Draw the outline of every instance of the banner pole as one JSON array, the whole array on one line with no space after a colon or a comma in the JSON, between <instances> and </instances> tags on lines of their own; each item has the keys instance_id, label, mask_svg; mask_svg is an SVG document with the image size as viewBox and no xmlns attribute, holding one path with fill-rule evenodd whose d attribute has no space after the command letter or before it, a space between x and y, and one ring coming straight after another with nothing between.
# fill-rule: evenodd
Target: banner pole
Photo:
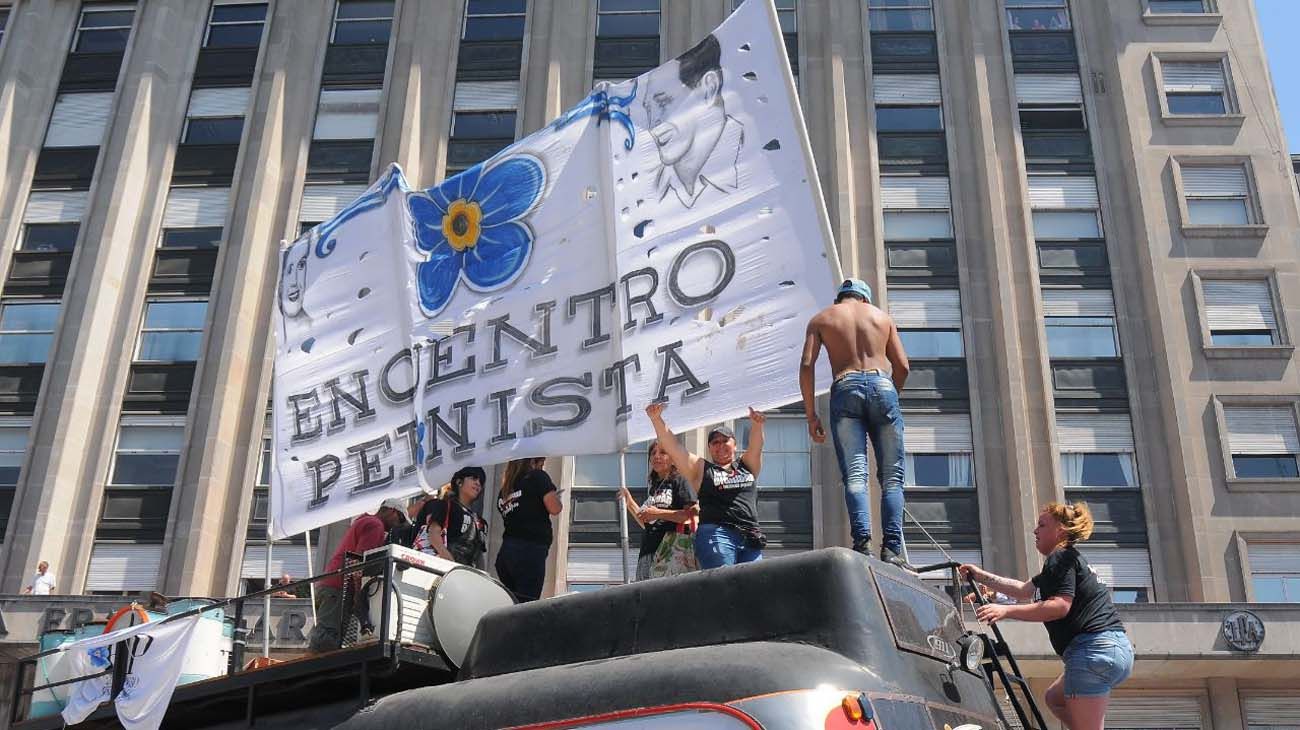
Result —
<instances>
[{"instance_id":1,"label":"banner pole","mask_svg":"<svg viewBox=\"0 0 1300 730\"><path fill-rule=\"evenodd\" d=\"M626 585L630 582L628 573L629 543L629 530L626 506L623 502L624 494L627 489L625 456L627 452L625 447L618 452L620 483L620 489L617 496L618 508L621 551L622 582Z\"/></svg>"},{"instance_id":2,"label":"banner pole","mask_svg":"<svg viewBox=\"0 0 1300 730\"><path fill-rule=\"evenodd\" d=\"M311 535L311 530L306 530L304 533L306 547L307 567L309 577L314 574L314 565ZM308 583L311 616L314 625L316 621L315 596L315 581Z\"/></svg>"}]
</instances>

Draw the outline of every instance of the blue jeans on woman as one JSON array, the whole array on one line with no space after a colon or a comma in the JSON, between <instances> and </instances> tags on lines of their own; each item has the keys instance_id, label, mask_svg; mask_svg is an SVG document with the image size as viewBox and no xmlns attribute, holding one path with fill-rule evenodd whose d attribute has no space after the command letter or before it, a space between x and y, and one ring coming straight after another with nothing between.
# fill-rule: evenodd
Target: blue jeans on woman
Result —
<instances>
[{"instance_id":1,"label":"blue jeans on woman","mask_svg":"<svg viewBox=\"0 0 1300 730\"><path fill-rule=\"evenodd\" d=\"M738 529L729 525L714 523L701 523L695 533L695 546L696 558L700 568L705 569L762 560L762 549L746 547L744 534Z\"/></svg>"},{"instance_id":2,"label":"blue jeans on woman","mask_svg":"<svg viewBox=\"0 0 1300 730\"><path fill-rule=\"evenodd\" d=\"M870 539L871 527L868 488L868 443L874 451L878 479L882 488L882 505L883 547L901 556L903 552L902 529L904 498L904 424L897 391L890 377L875 371L847 373L834 381L830 396L831 433L844 484L846 505L855 547L864 546Z\"/></svg>"}]
</instances>

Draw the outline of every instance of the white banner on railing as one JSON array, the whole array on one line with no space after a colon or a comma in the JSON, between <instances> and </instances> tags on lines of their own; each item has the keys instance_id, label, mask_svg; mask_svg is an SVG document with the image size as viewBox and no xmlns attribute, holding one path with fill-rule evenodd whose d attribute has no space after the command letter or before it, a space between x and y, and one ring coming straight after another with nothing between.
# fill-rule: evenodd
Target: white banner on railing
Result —
<instances>
[{"instance_id":1,"label":"white banner on railing","mask_svg":"<svg viewBox=\"0 0 1300 730\"><path fill-rule=\"evenodd\" d=\"M749 0L716 30L684 55L631 81L601 85L577 106L541 130L434 188L410 192L396 166L343 211L283 250L276 322L272 534L280 538L377 508L381 500L442 483L457 467L534 456L611 452L653 435L642 408L654 399L669 402L668 421L681 431L798 399L797 365L807 318L832 299L839 267L771 0Z\"/></svg>"}]
</instances>

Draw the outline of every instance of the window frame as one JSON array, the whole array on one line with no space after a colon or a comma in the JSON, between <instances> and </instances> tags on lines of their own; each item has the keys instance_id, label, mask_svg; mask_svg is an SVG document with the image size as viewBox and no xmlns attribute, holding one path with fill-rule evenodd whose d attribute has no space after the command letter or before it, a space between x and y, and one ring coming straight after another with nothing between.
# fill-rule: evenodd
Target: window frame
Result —
<instances>
[{"instance_id":1,"label":"window frame","mask_svg":"<svg viewBox=\"0 0 1300 730\"><path fill-rule=\"evenodd\" d=\"M0 416L0 429L6 430L13 429L22 429L25 437L24 443L18 461L16 474L12 485L0 483L0 492L8 492L10 497L8 504L4 506L4 500L0 500L0 519L0 544L4 544L5 534L8 524L13 518L12 510L15 503L17 491L27 467L28 456L30 452L33 417L29 416ZM0 454L19 454L16 450L4 448L0 448Z\"/></svg>"},{"instance_id":2,"label":"window frame","mask_svg":"<svg viewBox=\"0 0 1300 730\"><path fill-rule=\"evenodd\" d=\"M1264 215L1260 201L1259 190L1251 159L1244 156L1191 156L1175 155L1170 158L1170 165L1173 178L1182 235L1191 238L1263 238L1270 228ZM1189 200L1184 182L1184 170L1188 168L1208 168L1240 167L1244 172L1247 185L1247 193L1244 199L1247 215L1247 223L1221 225L1197 223L1191 221ZM1243 200L1237 196L1198 196L1192 200Z\"/></svg>"},{"instance_id":3,"label":"window frame","mask_svg":"<svg viewBox=\"0 0 1300 730\"><path fill-rule=\"evenodd\" d=\"M1104 360L1121 358L1123 354L1115 316L1106 317L1084 316L1065 317L1061 316L1043 316L1044 337L1048 352L1049 360ZM1099 328L1106 326L1096 321L1110 319L1109 327L1111 331L1114 353L1110 355L1059 355L1052 353L1049 332L1050 328ZM1080 320L1075 322L1063 322L1063 320Z\"/></svg>"},{"instance_id":4,"label":"window frame","mask_svg":"<svg viewBox=\"0 0 1300 730\"><path fill-rule=\"evenodd\" d=\"M119 419L117 431L114 436L113 448L105 487L117 490L157 490L163 488L175 488L182 475L183 467L182 461L187 445L187 425L185 416L140 416L124 415ZM118 465L118 457L121 453L173 455L177 455L176 472L170 484L120 484L116 482ZM180 429L180 443L175 451L168 449L132 449L124 453L121 447L122 430L128 428L165 428Z\"/></svg>"},{"instance_id":5,"label":"window frame","mask_svg":"<svg viewBox=\"0 0 1300 730\"><path fill-rule=\"evenodd\" d=\"M9 20L12 16L12 9L8 6L0 7L0 46L3 46L3 40L7 32L7 27ZM4 538L0 533L0 541Z\"/></svg>"},{"instance_id":6,"label":"window frame","mask_svg":"<svg viewBox=\"0 0 1300 730\"><path fill-rule=\"evenodd\" d=\"M1231 492L1300 492L1300 477L1238 477L1233 466L1231 445L1225 410L1231 408L1268 407L1289 407L1296 424L1297 433L1300 437L1300 395L1216 395L1212 398L1221 458L1224 466L1225 488ZM1300 466L1300 454L1292 454L1296 459Z\"/></svg>"},{"instance_id":7,"label":"window frame","mask_svg":"<svg viewBox=\"0 0 1300 730\"><path fill-rule=\"evenodd\" d=\"M188 296L150 296L146 300L134 349L132 363L167 364L185 364L196 363L202 358L204 341L211 302L210 297ZM168 332L198 332L199 336L198 350L194 360L166 360L142 359L141 353L146 336L151 333L165 333ZM189 302L201 302L205 304L204 323L196 330L192 328L148 328L147 324L150 305L155 304L186 303Z\"/></svg>"},{"instance_id":8,"label":"window frame","mask_svg":"<svg viewBox=\"0 0 1300 730\"><path fill-rule=\"evenodd\" d=\"M959 492L976 491L978 487L978 481L976 473L976 462L974 452L960 451L925 451L915 452L905 451L905 461L910 460L914 466L916 456L944 456L950 458L954 456L964 456L970 461L970 483L963 485L937 485L909 483L908 478L915 479L917 473L915 468L905 470L904 487L906 491L915 490L933 492Z\"/></svg>"},{"instance_id":9,"label":"window frame","mask_svg":"<svg viewBox=\"0 0 1300 730\"><path fill-rule=\"evenodd\" d=\"M344 5L347 0L335 0L329 38L329 45L350 46L370 46L389 45L392 40L393 22L396 18L393 14L396 9L395 0L391 0L392 8L387 16L373 16L349 18L339 18L339 11ZM387 21L388 25L387 36L383 42L351 43L340 43L336 40L340 23L353 23L374 22L382 20Z\"/></svg>"},{"instance_id":10,"label":"window frame","mask_svg":"<svg viewBox=\"0 0 1300 730\"><path fill-rule=\"evenodd\" d=\"M527 0L523 0L524 8L522 12L514 13L471 13L472 0L468 0L465 6L459 38L461 42L509 42L522 41L528 32L527 18L528 14ZM466 37L471 18L514 18L516 17L523 18L524 22L520 32L519 38L478 38L470 39Z\"/></svg>"},{"instance_id":11,"label":"window frame","mask_svg":"<svg viewBox=\"0 0 1300 730\"><path fill-rule=\"evenodd\" d=\"M1245 115L1241 113L1232 72L1232 65L1226 53L1157 52L1151 55L1153 78L1159 102L1162 123L1168 126L1239 126L1245 121ZM1172 63L1219 64L1225 89L1221 93L1225 109L1224 113L1179 113L1171 110L1165 83L1165 64Z\"/></svg>"},{"instance_id":12,"label":"window frame","mask_svg":"<svg viewBox=\"0 0 1300 730\"><path fill-rule=\"evenodd\" d=\"M106 4L104 5L83 5L80 9L77 25L71 45L71 53L100 54L115 53L124 53L126 47L130 42L130 37L136 18L136 6L132 4ZM119 31L125 28L127 32L127 37L122 50L118 51L80 51L79 47L84 33L91 32ZM88 13L95 14L116 12L131 11L131 23L125 26L93 26L88 28L83 25Z\"/></svg>"},{"instance_id":13,"label":"window frame","mask_svg":"<svg viewBox=\"0 0 1300 730\"><path fill-rule=\"evenodd\" d=\"M81 224L77 222L35 223L27 223L23 222L22 229L15 251L42 254L70 254L75 251ZM66 249L41 249L28 247L28 238L32 227L47 229L56 227L69 228L73 230L72 246Z\"/></svg>"},{"instance_id":14,"label":"window frame","mask_svg":"<svg viewBox=\"0 0 1300 730\"><path fill-rule=\"evenodd\" d=\"M911 0L915 2L924 2L924 5L892 6L873 6L872 0L867 1L867 28L870 33L936 33L936 27L933 4L932 0ZM876 29L874 21L876 17L894 17L898 14L907 13L915 13L923 9L929 16L929 28L910 28L898 29L886 28Z\"/></svg>"},{"instance_id":15,"label":"window frame","mask_svg":"<svg viewBox=\"0 0 1300 730\"><path fill-rule=\"evenodd\" d=\"M645 10L601 10L600 5L600 0L595 1L595 22L594 37L598 40L612 40L662 38L663 32L663 0L658 0L658 9L653 11ZM658 20L656 33L643 35L604 35L600 33L601 18L607 16L631 16L633 15L656 15Z\"/></svg>"},{"instance_id":16,"label":"window frame","mask_svg":"<svg viewBox=\"0 0 1300 730\"><path fill-rule=\"evenodd\" d=\"M765 424L763 456L764 464L757 479L757 493L761 495L764 491L785 490L796 490L802 493L815 491L816 479L813 469L812 449L813 445L807 431L804 417L773 408L765 411L768 417ZM762 474L769 474L767 456L771 454L803 454L807 461L808 484L774 484L763 478ZM786 450L777 450L772 447L769 429L776 423L793 424L795 432L800 433L807 448L802 451ZM736 450L737 458L742 457L747 447L751 424L746 416L732 421L737 443Z\"/></svg>"},{"instance_id":17,"label":"window frame","mask_svg":"<svg viewBox=\"0 0 1300 730\"><path fill-rule=\"evenodd\" d=\"M1005 21L1010 32L1061 32L1074 30L1067 0L1023 0L1014 4L1004 1L1003 6ZM1019 11L1035 11L1033 10L1044 11L1057 10L1064 14L1065 25L1061 27L1028 28L1019 26L1014 24L1012 13Z\"/></svg>"},{"instance_id":18,"label":"window frame","mask_svg":"<svg viewBox=\"0 0 1300 730\"><path fill-rule=\"evenodd\" d=\"M1247 603L1262 603L1256 594L1254 587L1254 571L1251 566L1249 555L1249 545L1279 544L1290 545L1300 551L1300 543L1294 532L1260 531L1238 531L1233 534L1233 540L1236 546L1244 596ZM1270 574L1265 575L1290 575L1288 574ZM1267 604L1274 605L1273 601Z\"/></svg>"},{"instance_id":19,"label":"window frame","mask_svg":"<svg viewBox=\"0 0 1300 730\"><path fill-rule=\"evenodd\" d=\"M262 41L265 37L266 15L270 12L269 2L214 2L210 8L201 48L236 49L259 49ZM229 46L225 45L215 46L210 45L213 27L236 26L250 26L252 25L261 26L258 43L252 46ZM264 10L263 18L259 21L219 21L214 19L217 7L246 6L255 6L261 6Z\"/></svg>"},{"instance_id":20,"label":"window frame","mask_svg":"<svg viewBox=\"0 0 1300 730\"><path fill-rule=\"evenodd\" d=\"M224 146L238 146L243 138L245 116L197 117L190 117L186 116L181 139L181 145ZM230 122L237 119L240 124L239 133L233 142L223 141L205 141L195 142L190 139L191 127L194 123Z\"/></svg>"},{"instance_id":21,"label":"window frame","mask_svg":"<svg viewBox=\"0 0 1300 730\"><path fill-rule=\"evenodd\" d=\"M38 365L42 367L48 364L50 354L61 323L60 319L63 313L62 304L62 299L58 297L41 297L37 298L15 297L0 298L0 337L9 334L22 337L49 335L49 344L43 360L22 363L18 362L0 362L0 365L13 367L34 366ZM52 329L48 330L19 330L9 331L3 329L3 316L5 308L12 305L52 305L58 309Z\"/></svg>"},{"instance_id":22,"label":"window frame","mask_svg":"<svg viewBox=\"0 0 1300 730\"><path fill-rule=\"evenodd\" d=\"M1201 338L1203 354L1209 358L1290 358L1295 351L1286 322L1285 311L1281 306L1280 292L1276 278L1276 270L1259 268L1217 268L1212 270L1192 269L1191 274L1198 326ZM1274 318L1276 342L1270 345L1231 345L1215 344L1213 340L1214 331L1210 328L1204 285L1205 280L1216 281L1264 281L1269 289Z\"/></svg>"},{"instance_id":23,"label":"window frame","mask_svg":"<svg viewBox=\"0 0 1300 730\"><path fill-rule=\"evenodd\" d=\"M1218 8L1216 0L1202 0L1203 11L1199 13L1186 13L1182 12L1168 13L1153 11L1151 0L1142 0L1143 5L1141 15L1143 22L1148 25L1219 25L1222 20L1222 15Z\"/></svg>"}]
</instances>

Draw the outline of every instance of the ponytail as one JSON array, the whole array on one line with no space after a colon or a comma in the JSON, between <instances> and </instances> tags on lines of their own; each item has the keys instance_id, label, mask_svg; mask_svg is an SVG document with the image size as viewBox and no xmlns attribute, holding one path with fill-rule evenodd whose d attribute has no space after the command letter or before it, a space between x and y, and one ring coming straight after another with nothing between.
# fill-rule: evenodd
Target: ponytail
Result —
<instances>
[{"instance_id":1,"label":"ponytail","mask_svg":"<svg viewBox=\"0 0 1300 730\"><path fill-rule=\"evenodd\" d=\"M1092 535L1094 527L1094 520L1086 503L1081 501L1070 504L1053 502L1046 505L1041 511L1050 515L1061 524L1067 534L1065 545L1071 545L1088 540Z\"/></svg>"}]
</instances>

